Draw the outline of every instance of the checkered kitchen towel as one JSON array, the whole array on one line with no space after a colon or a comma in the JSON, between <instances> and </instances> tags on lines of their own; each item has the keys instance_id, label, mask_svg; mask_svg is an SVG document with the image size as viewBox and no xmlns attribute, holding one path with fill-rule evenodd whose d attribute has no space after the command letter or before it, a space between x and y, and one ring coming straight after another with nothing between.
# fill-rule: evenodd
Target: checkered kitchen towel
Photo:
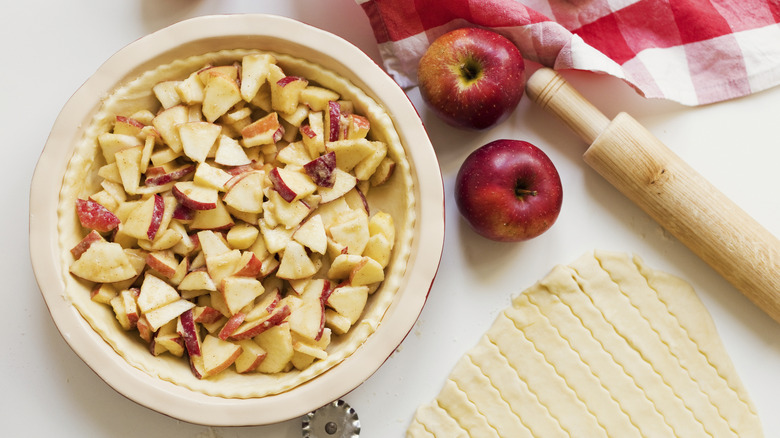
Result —
<instances>
[{"instance_id":1,"label":"checkered kitchen towel","mask_svg":"<svg viewBox=\"0 0 780 438\"><path fill-rule=\"evenodd\" d=\"M493 29L514 41L526 59L557 69L576 69L607 73L624 80L646 97L670 99L686 105L707 104L746 95L780 84L780 0L522 0L357 0L370 20L386 69L403 88L415 86L417 63L427 47L436 37L452 29L467 26L480 26Z\"/></svg>"}]
</instances>

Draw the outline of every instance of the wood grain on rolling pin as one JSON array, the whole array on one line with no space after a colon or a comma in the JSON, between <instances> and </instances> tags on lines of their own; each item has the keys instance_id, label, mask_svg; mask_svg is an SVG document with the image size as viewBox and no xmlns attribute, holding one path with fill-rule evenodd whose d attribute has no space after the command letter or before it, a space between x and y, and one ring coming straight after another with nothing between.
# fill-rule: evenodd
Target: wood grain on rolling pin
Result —
<instances>
[{"instance_id":1,"label":"wood grain on rolling pin","mask_svg":"<svg viewBox=\"0 0 780 438\"><path fill-rule=\"evenodd\" d=\"M540 69L528 79L527 90L532 100L559 117L590 145L584 154L584 160L608 181L636 204L776 321L780 322L780 241L686 163L631 116L621 113L610 121L559 75L550 69Z\"/></svg>"}]
</instances>

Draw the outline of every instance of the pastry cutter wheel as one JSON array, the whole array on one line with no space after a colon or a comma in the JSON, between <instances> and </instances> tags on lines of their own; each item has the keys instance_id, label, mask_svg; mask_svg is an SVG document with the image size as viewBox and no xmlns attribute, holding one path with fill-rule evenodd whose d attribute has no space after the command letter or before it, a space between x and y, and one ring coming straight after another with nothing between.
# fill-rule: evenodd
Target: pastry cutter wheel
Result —
<instances>
[{"instance_id":1,"label":"pastry cutter wheel","mask_svg":"<svg viewBox=\"0 0 780 438\"><path fill-rule=\"evenodd\" d=\"M355 410L342 400L337 400L313 411L303 417L302 424L302 434L303 438L355 438L359 437L360 429L360 422L357 414Z\"/></svg>"}]
</instances>

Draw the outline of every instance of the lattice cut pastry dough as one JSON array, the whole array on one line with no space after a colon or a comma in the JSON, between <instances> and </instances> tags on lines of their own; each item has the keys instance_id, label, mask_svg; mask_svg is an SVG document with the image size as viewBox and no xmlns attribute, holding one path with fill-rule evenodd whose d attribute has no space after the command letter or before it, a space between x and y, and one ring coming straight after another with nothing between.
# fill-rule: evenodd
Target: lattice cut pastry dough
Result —
<instances>
[{"instance_id":1,"label":"lattice cut pastry dough","mask_svg":"<svg viewBox=\"0 0 780 438\"><path fill-rule=\"evenodd\" d=\"M757 413L718 337L713 321L690 285L677 277L648 268L639 258L620 253L598 252L584 255L569 266L557 266L545 278L513 299L512 306L502 312L480 342L459 360L435 401L418 408L406 437L588 437L741 437L763 437Z\"/></svg>"}]
</instances>

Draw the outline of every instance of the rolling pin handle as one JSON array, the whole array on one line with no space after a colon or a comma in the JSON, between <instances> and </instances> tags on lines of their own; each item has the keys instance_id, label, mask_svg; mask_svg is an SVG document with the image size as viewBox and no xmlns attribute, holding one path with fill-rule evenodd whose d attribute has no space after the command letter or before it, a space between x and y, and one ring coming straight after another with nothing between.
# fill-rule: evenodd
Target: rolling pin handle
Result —
<instances>
[{"instance_id":1,"label":"rolling pin handle","mask_svg":"<svg viewBox=\"0 0 780 438\"><path fill-rule=\"evenodd\" d=\"M526 91L529 97L541 107L555 114L589 145L609 126L610 120L586 99L558 73L550 68L542 67L532 74L528 79L526 85Z\"/></svg>"}]
</instances>

